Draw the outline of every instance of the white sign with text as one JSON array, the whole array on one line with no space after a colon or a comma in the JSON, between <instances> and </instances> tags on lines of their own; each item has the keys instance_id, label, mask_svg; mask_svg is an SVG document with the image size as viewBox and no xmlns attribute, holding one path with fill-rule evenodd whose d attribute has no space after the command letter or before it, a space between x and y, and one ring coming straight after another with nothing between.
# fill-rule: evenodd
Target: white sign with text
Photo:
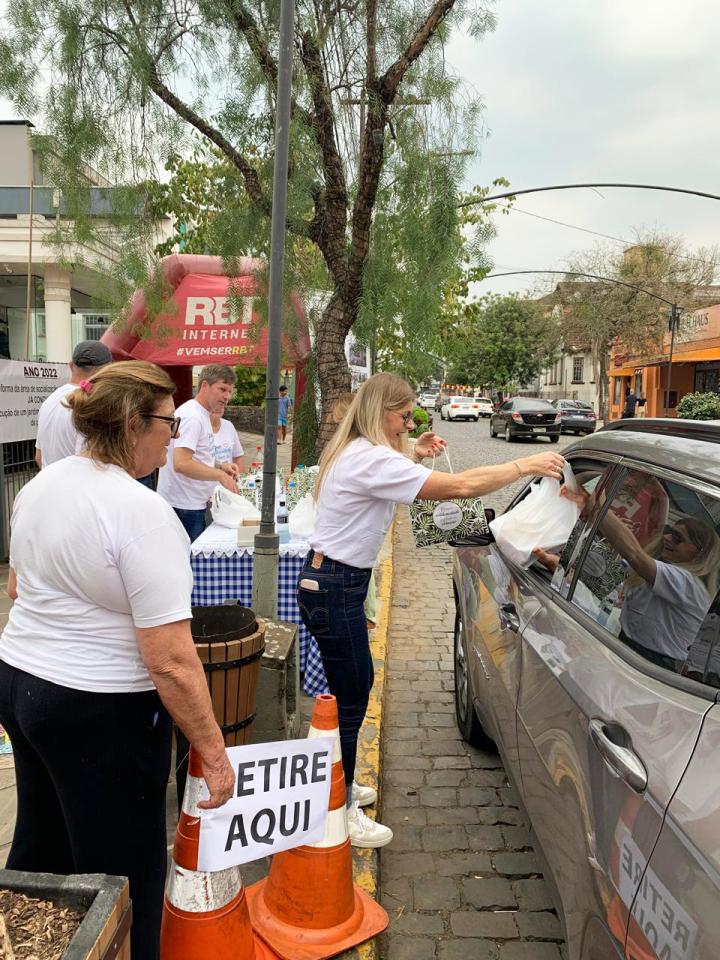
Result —
<instances>
[{"instance_id":1,"label":"white sign with text","mask_svg":"<svg viewBox=\"0 0 720 960\"><path fill-rule=\"evenodd\" d=\"M201 811L198 870L215 871L243 864L278 852L323 839L328 808L332 766L333 737L314 738L227 748L227 754L235 772L234 796L221 808Z\"/></svg>"},{"instance_id":2,"label":"white sign with text","mask_svg":"<svg viewBox=\"0 0 720 960\"><path fill-rule=\"evenodd\" d=\"M34 439L37 435L38 411L41 404L56 388L70 381L70 373L68 364L26 361L0 360L0 443Z\"/></svg>"}]
</instances>

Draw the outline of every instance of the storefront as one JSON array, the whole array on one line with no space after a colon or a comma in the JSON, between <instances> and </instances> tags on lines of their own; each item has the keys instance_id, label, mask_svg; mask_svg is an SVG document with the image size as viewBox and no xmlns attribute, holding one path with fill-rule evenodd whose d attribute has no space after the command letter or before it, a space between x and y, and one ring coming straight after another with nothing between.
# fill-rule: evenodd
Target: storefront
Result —
<instances>
[{"instance_id":1,"label":"storefront","mask_svg":"<svg viewBox=\"0 0 720 960\"><path fill-rule=\"evenodd\" d=\"M622 415L627 387L631 389L637 397L645 400L645 405L636 409L636 415L653 417L674 416L677 404L689 392L714 392L720 394L720 303L682 316L676 336L672 360L672 372L670 376L670 334L665 335L661 351L644 356L631 354L618 345L612 354L609 375L609 419L617 419Z\"/></svg>"}]
</instances>

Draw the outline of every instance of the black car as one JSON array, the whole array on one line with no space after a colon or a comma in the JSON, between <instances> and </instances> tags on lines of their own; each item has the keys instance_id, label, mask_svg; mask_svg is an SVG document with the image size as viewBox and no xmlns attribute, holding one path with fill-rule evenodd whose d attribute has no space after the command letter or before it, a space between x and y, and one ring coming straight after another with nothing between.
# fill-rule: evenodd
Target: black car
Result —
<instances>
[{"instance_id":1,"label":"black car","mask_svg":"<svg viewBox=\"0 0 720 960\"><path fill-rule=\"evenodd\" d=\"M517 397L506 400L490 418L490 434L492 438L501 433L509 443L520 437L535 439L545 436L553 443L558 441L561 429L561 416L551 403L541 399L521 397Z\"/></svg>"},{"instance_id":2,"label":"black car","mask_svg":"<svg viewBox=\"0 0 720 960\"><path fill-rule=\"evenodd\" d=\"M560 413L561 421L561 431L563 432L588 435L595 431L597 418L595 413L590 405L580 401L565 399L552 401L552 406Z\"/></svg>"}]
</instances>

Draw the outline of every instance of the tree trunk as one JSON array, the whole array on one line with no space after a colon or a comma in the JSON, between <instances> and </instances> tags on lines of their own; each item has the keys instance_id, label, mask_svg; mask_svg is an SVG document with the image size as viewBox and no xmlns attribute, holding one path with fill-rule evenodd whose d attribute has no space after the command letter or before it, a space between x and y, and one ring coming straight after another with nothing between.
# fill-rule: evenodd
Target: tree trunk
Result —
<instances>
[{"instance_id":1,"label":"tree trunk","mask_svg":"<svg viewBox=\"0 0 720 960\"><path fill-rule=\"evenodd\" d=\"M333 406L340 396L350 390L351 380L344 348L346 337L354 319L352 308L338 294L334 293L318 325L315 347L317 359L318 380L321 394L321 422L317 445L318 458L327 441L334 435L335 427L331 417Z\"/></svg>"}]
</instances>

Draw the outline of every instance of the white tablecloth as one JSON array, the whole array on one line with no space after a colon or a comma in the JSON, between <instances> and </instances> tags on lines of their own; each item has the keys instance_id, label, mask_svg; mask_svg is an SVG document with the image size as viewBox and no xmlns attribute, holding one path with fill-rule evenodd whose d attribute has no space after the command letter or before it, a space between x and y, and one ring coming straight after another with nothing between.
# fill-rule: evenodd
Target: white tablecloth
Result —
<instances>
[{"instance_id":1,"label":"white tablecloth","mask_svg":"<svg viewBox=\"0 0 720 960\"><path fill-rule=\"evenodd\" d=\"M237 542L237 529L223 526L213 522L191 545L191 556L220 556L224 557L252 555L254 551L254 546L239 546ZM284 544L280 544L279 550L280 556L301 557L306 556L310 548L307 542L302 539Z\"/></svg>"}]
</instances>

